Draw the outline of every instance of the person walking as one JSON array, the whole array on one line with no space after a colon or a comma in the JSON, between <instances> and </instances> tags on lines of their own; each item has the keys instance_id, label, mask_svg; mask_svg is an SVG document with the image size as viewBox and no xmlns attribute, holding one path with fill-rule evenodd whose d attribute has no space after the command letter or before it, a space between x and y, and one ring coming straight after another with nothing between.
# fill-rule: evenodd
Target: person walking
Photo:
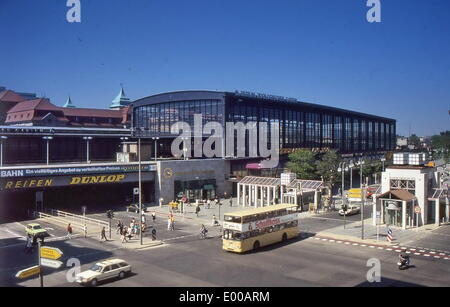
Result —
<instances>
[{"instance_id":1,"label":"person walking","mask_svg":"<svg viewBox=\"0 0 450 307\"><path fill-rule=\"evenodd\" d=\"M213 216L212 226L218 226L219 224L215 215L214 213Z\"/></svg>"},{"instance_id":2,"label":"person walking","mask_svg":"<svg viewBox=\"0 0 450 307\"><path fill-rule=\"evenodd\" d=\"M195 211L197 218L199 216L200 208L199 204L198 206L197 204Z\"/></svg>"},{"instance_id":3,"label":"person walking","mask_svg":"<svg viewBox=\"0 0 450 307\"><path fill-rule=\"evenodd\" d=\"M156 219L156 214L154 210L151 215L152 215L152 220L154 224Z\"/></svg>"},{"instance_id":4,"label":"person walking","mask_svg":"<svg viewBox=\"0 0 450 307\"><path fill-rule=\"evenodd\" d=\"M210 209L211 204L211 200L209 198L207 201L207 209Z\"/></svg>"},{"instance_id":5,"label":"person walking","mask_svg":"<svg viewBox=\"0 0 450 307\"><path fill-rule=\"evenodd\" d=\"M73 238L72 237L73 230L71 224L69 223L67 227L67 238L69 239Z\"/></svg>"},{"instance_id":6,"label":"person walking","mask_svg":"<svg viewBox=\"0 0 450 307\"><path fill-rule=\"evenodd\" d=\"M25 252L28 254L29 253L32 251L32 239L30 234L28 234L26 240Z\"/></svg>"},{"instance_id":7,"label":"person walking","mask_svg":"<svg viewBox=\"0 0 450 307\"><path fill-rule=\"evenodd\" d=\"M170 221L171 231L174 231L175 230L174 223L174 218L173 214L170 218Z\"/></svg>"},{"instance_id":8,"label":"person walking","mask_svg":"<svg viewBox=\"0 0 450 307\"><path fill-rule=\"evenodd\" d=\"M123 228L123 224L121 220L119 220L117 224L117 227L116 234L120 234L121 233Z\"/></svg>"},{"instance_id":9,"label":"person walking","mask_svg":"<svg viewBox=\"0 0 450 307\"><path fill-rule=\"evenodd\" d=\"M108 242L108 240L106 236L106 229L104 226L101 231L101 242L104 238L106 242L107 240Z\"/></svg>"},{"instance_id":10,"label":"person walking","mask_svg":"<svg viewBox=\"0 0 450 307\"><path fill-rule=\"evenodd\" d=\"M168 223L167 230L170 231L171 229L171 218L169 215L167 222Z\"/></svg>"},{"instance_id":11,"label":"person walking","mask_svg":"<svg viewBox=\"0 0 450 307\"><path fill-rule=\"evenodd\" d=\"M233 200L234 199L230 198L229 205L231 208L233 205Z\"/></svg>"},{"instance_id":12,"label":"person walking","mask_svg":"<svg viewBox=\"0 0 450 307\"><path fill-rule=\"evenodd\" d=\"M126 237L127 233L126 228L122 228L121 235L121 242L123 243L127 243L127 241Z\"/></svg>"}]
</instances>

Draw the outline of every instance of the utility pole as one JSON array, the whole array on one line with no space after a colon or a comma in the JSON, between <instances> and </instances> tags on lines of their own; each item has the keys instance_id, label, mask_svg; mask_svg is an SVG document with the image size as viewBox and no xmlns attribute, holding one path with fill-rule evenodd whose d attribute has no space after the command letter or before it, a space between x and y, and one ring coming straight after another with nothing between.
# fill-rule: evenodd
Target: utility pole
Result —
<instances>
[{"instance_id":1,"label":"utility pole","mask_svg":"<svg viewBox=\"0 0 450 307\"><path fill-rule=\"evenodd\" d=\"M361 239L364 240L364 205L365 195L365 191L363 183L363 170L364 160L361 158L359 162L360 166L360 182L361 200Z\"/></svg>"},{"instance_id":2,"label":"utility pole","mask_svg":"<svg viewBox=\"0 0 450 307\"><path fill-rule=\"evenodd\" d=\"M39 273L40 283L40 287L44 287L43 273L42 271L43 267L41 263L41 243L42 242L38 241L38 257Z\"/></svg>"}]
</instances>

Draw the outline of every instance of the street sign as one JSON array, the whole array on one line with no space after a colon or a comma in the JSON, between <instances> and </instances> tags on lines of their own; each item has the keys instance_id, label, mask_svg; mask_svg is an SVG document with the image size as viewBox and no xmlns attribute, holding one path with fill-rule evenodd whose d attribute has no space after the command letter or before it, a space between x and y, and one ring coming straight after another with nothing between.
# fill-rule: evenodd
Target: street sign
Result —
<instances>
[{"instance_id":1,"label":"street sign","mask_svg":"<svg viewBox=\"0 0 450 307\"><path fill-rule=\"evenodd\" d=\"M39 274L41 270L40 267L41 266L35 266L19 271L15 276L15 277L21 279L25 279Z\"/></svg>"},{"instance_id":2,"label":"street sign","mask_svg":"<svg viewBox=\"0 0 450 307\"><path fill-rule=\"evenodd\" d=\"M41 247L40 252L40 256L43 258L51 259L56 260L60 258L63 254L63 252L57 248L49 247Z\"/></svg>"},{"instance_id":3,"label":"street sign","mask_svg":"<svg viewBox=\"0 0 450 307\"><path fill-rule=\"evenodd\" d=\"M44 258L42 258L41 261L41 265L47 267L56 269L60 268L63 264L61 261L48 259Z\"/></svg>"},{"instance_id":4,"label":"street sign","mask_svg":"<svg viewBox=\"0 0 450 307\"><path fill-rule=\"evenodd\" d=\"M420 214L421 212L421 210L420 206L415 206L414 210L416 214Z\"/></svg>"}]
</instances>

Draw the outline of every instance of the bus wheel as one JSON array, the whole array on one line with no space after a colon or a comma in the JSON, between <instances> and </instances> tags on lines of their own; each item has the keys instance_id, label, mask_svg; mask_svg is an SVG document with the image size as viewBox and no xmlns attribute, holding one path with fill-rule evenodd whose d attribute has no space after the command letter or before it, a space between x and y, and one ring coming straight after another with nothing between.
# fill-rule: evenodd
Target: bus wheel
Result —
<instances>
[{"instance_id":1,"label":"bus wheel","mask_svg":"<svg viewBox=\"0 0 450 307\"><path fill-rule=\"evenodd\" d=\"M260 242L259 241L255 241L253 247L254 250L258 250L260 247Z\"/></svg>"},{"instance_id":2,"label":"bus wheel","mask_svg":"<svg viewBox=\"0 0 450 307\"><path fill-rule=\"evenodd\" d=\"M282 238L282 242L286 242L288 238L286 233L283 233Z\"/></svg>"}]
</instances>

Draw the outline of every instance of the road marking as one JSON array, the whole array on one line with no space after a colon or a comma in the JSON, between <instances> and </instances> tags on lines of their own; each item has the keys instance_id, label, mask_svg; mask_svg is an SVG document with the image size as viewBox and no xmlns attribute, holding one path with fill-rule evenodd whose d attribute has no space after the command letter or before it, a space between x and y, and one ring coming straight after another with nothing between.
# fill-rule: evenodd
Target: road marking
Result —
<instances>
[{"instance_id":1,"label":"road marking","mask_svg":"<svg viewBox=\"0 0 450 307\"><path fill-rule=\"evenodd\" d=\"M350 243L348 242L343 243L346 245L350 245Z\"/></svg>"},{"instance_id":2,"label":"road marking","mask_svg":"<svg viewBox=\"0 0 450 307\"><path fill-rule=\"evenodd\" d=\"M410 251L406 251L407 255L408 254L412 253Z\"/></svg>"},{"instance_id":3,"label":"road marking","mask_svg":"<svg viewBox=\"0 0 450 307\"><path fill-rule=\"evenodd\" d=\"M385 249L388 251L392 251L394 249L388 248Z\"/></svg>"},{"instance_id":4,"label":"road marking","mask_svg":"<svg viewBox=\"0 0 450 307\"><path fill-rule=\"evenodd\" d=\"M362 247L366 247L368 245L363 244L359 245Z\"/></svg>"},{"instance_id":5,"label":"road marking","mask_svg":"<svg viewBox=\"0 0 450 307\"><path fill-rule=\"evenodd\" d=\"M431 256L429 254L425 254L422 256L429 257Z\"/></svg>"},{"instance_id":6,"label":"road marking","mask_svg":"<svg viewBox=\"0 0 450 307\"><path fill-rule=\"evenodd\" d=\"M337 241L337 243L342 244L344 242L342 241Z\"/></svg>"},{"instance_id":7,"label":"road marking","mask_svg":"<svg viewBox=\"0 0 450 307\"><path fill-rule=\"evenodd\" d=\"M439 256L434 256L434 258L438 259L442 258Z\"/></svg>"},{"instance_id":8,"label":"road marking","mask_svg":"<svg viewBox=\"0 0 450 307\"><path fill-rule=\"evenodd\" d=\"M328 241L328 239L320 239L323 241Z\"/></svg>"},{"instance_id":9,"label":"road marking","mask_svg":"<svg viewBox=\"0 0 450 307\"><path fill-rule=\"evenodd\" d=\"M369 248L373 248L372 249L376 247L374 246L369 246Z\"/></svg>"},{"instance_id":10,"label":"road marking","mask_svg":"<svg viewBox=\"0 0 450 307\"><path fill-rule=\"evenodd\" d=\"M358 246L360 244L356 243L351 244L354 246Z\"/></svg>"},{"instance_id":11,"label":"road marking","mask_svg":"<svg viewBox=\"0 0 450 307\"><path fill-rule=\"evenodd\" d=\"M335 242L335 240L329 240L329 242Z\"/></svg>"},{"instance_id":12,"label":"road marking","mask_svg":"<svg viewBox=\"0 0 450 307\"><path fill-rule=\"evenodd\" d=\"M414 253L414 255L422 255L419 253Z\"/></svg>"}]
</instances>

